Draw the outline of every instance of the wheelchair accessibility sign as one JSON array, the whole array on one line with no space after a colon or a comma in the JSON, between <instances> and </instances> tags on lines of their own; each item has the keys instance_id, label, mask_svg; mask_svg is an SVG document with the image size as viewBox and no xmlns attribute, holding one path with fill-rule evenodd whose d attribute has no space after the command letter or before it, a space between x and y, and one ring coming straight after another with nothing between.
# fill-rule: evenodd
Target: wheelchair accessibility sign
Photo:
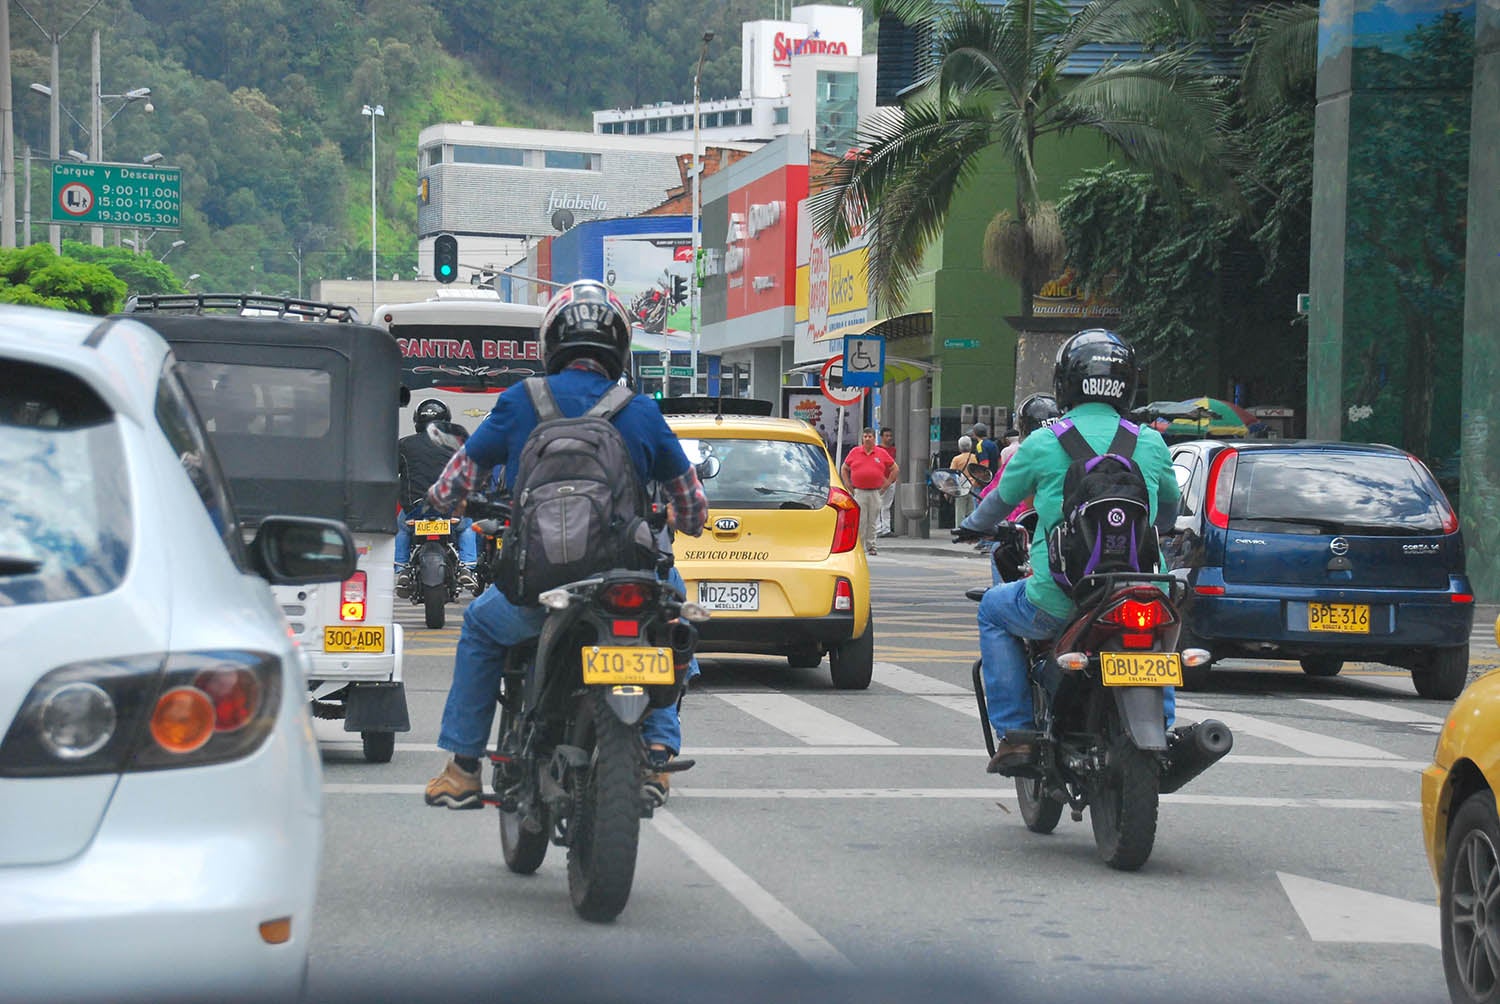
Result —
<instances>
[{"instance_id":1,"label":"wheelchair accessibility sign","mask_svg":"<svg viewBox=\"0 0 1500 1004\"><path fill-rule=\"evenodd\" d=\"M885 358L885 339L878 335L845 336L844 345L842 382L844 387L878 387L884 384Z\"/></svg>"}]
</instances>

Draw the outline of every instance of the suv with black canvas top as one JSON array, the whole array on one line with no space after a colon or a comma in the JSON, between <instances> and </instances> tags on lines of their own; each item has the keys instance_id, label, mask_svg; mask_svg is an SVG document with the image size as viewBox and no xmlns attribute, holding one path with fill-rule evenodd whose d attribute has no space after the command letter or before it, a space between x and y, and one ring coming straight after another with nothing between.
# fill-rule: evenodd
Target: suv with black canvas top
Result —
<instances>
[{"instance_id":1,"label":"suv with black canvas top","mask_svg":"<svg viewBox=\"0 0 1500 1004\"><path fill-rule=\"evenodd\" d=\"M1171 568L1189 584L1180 646L1207 648L1215 659L1239 656L1296 659L1310 676L1335 676L1346 661L1374 661L1410 669L1418 695L1440 699L1453 699L1465 686L1474 609L1457 515L1429 470L1416 458L1394 447L1369 444L1295 441L1202 441L1174 445L1172 455L1183 497L1174 533L1164 539L1163 551ZM1206 668L1188 677L1189 686L1202 682Z\"/></svg>"}]
</instances>

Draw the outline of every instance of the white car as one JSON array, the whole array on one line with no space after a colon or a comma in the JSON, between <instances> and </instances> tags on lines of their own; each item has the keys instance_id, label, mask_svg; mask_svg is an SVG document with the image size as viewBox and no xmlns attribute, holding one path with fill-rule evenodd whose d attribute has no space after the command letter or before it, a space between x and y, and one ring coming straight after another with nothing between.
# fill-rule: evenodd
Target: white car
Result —
<instances>
[{"instance_id":1,"label":"white car","mask_svg":"<svg viewBox=\"0 0 1500 1004\"><path fill-rule=\"evenodd\" d=\"M67 1001L297 995L304 979L322 839L321 766L305 698L304 660L266 583L341 581L355 566L349 531L334 521L272 516L246 547L221 472L165 342L142 324L22 307L0 307L0 635L6 651L0 677L0 998Z\"/></svg>"}]
</instances>

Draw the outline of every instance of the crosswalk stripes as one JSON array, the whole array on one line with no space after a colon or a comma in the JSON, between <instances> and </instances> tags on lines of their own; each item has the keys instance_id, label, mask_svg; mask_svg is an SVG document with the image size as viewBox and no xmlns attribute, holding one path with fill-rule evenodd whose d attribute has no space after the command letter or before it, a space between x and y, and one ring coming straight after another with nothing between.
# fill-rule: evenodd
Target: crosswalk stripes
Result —
<instances>
[{"instance_id":1,"label":"crosswalk stripes","mask_svg":"<svg viewBox=\"0 0 1500 1004\"><path fill-rule=\"evenodd\" d=\"M896 746L895 742L790 695L778 693L738 693L715 695L725 702L779 730L810 745L821 746Z\"/></svg>"}]
</instances>

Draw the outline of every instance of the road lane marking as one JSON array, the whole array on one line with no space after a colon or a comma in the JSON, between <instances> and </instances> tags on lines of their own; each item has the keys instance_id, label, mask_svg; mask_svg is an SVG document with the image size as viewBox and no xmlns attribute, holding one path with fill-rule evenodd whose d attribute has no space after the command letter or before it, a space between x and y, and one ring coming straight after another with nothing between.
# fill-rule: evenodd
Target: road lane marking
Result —
<instances>
[{"instance_id":1,"label":"road lane marking","mask_svg":"<svg viewBox=\"0 0 1500 1004\"><path fill-rule=\"evenodd\" d=\"M714 696L765 723L812 746L896 746L895 742L792 696L778 693L742 693L738 694L718 694Z\"/></svg>"},{"instance_id":2,"label":"road lane marking","mask_svg":"<svg viewBox=\"0 0 1500 1004\"><path fill-rule=\"evenodd\" d=\"M1347 699L1301 698L1302 702L1325 707L1338 713L1400 724L1435 732L1441 729L1445 718L1380 702L1360 699Z\"/></svg>"},{"instance_id":3,"label":"road lane marking","mask_svg":"<svg viewBox=\"0 0 1500 1004\"><path fill-rule=\"evenodd\" d=\"M658 809L650 823L656 830L679 847L692 861L783 942L807 963L818 967L853 971L853 964L828 941L714 847L667 810Z\"/></svg>"},{"instance_id":4,"label":"road lane marking","mask_svg":"<svg viewBox=\"0 0 1500 1004\"><path fill-rule=\"evenodd\" d=\"M1235 733L1261 738L1311 756L1320 757L1388 760L1399 759L1396 754L1373 746L1279 724L1257 717L1207 708L1194 701L1180 701L1176 704L1180 718L1183 711L1190 711L1200 720L1210 718L1219 719Z\"/></svg>"},{"instance_id":5,"label":"road lane marking","mask_svg":"<svg viewBox=\"0 0 1500 1004\"><path fill-rule=\"evenodd\" d=\"M672 798L731 800L844 800L867 799L905 800L997 800L1012 802L1017 798L1011 788L685 788L674 784ZM1273 808L1371 811L1420 812L1420 803L1416 801L1346 798L1204 795L1175 793L1159 796L1163 804L1229 808ZM323 790L326 795L388 795L415 796L426 790L422 784L372 784L324 783Z\"/></svg>"},{"instance_id":6,"label":"road lane marking","mask_svg":"<svg viewBox=\"0 0 1500 1004\"><path fill-rule=\"evenodd\" d=\"M971 699L971 707L977 709L977 705L972 704L972 688L941 680L889 662L876 662L874 681L905 694L925 696L962 694Z\"/></svg>"},{"instance_id":7,"label":"road lane marking","mask_svg":"<svg viewBox=\"0 0 1500 1004\"><path fill-rule=\"evenodd\" d=\"M1351 943L1417 944L1441 951L1439 907L1430 904L1415 902L1278 871L1277 879L1311 939L1316 942Z\"/></svg>"}]
</instances>

